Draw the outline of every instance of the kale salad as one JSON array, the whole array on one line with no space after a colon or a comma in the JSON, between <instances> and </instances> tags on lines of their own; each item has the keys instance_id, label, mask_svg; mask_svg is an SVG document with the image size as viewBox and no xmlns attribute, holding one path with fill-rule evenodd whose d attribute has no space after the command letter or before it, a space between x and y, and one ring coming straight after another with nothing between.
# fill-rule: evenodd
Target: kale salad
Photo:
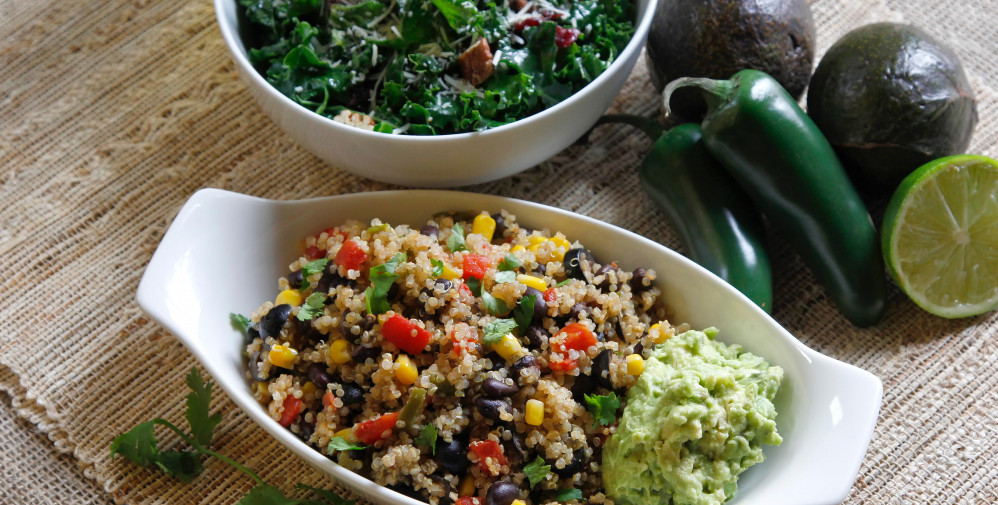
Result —
<instances>
[{"instance_id":1,"label":"kale salad","mask_svg":"<svg viewBox=\"0 0 998 505\"><path fill-rule=\"evenodd\" d=\"M505 0L497 1L451 0L238 0L251 62L270 84L294 101L319 114L350 125L386 133L424 135L450 134L490 129L521 119L557 104L585 86L609 67L635 33L633 0Z\"/></svg>"}]
</instances>

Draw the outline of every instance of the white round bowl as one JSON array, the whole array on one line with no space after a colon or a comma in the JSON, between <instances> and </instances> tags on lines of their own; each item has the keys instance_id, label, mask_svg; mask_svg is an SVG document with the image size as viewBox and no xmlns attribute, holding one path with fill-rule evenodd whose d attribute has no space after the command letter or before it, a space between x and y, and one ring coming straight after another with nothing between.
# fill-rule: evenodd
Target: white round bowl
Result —
<instances>
[{"instance_id":1,"label":"white round bowl","mask_svg":"<svg viewBox=\"0 0 998 505\"><path fill-rule=\"evenodd\" d=\"M480 183L511 175L544 161L571 144L595 123L617 95L630 74L644 44L657 0L636 0L636 34L606 71L581 90L562 102L533 116L493 129L480 132L433 136L395 135L368 131L338 123L314 113L283 95L268 83L252 66L239 33L236 0L214 0L217 22L237 69L251 93L274 122L297 142L321 159L343 170L384 182L421 187L442 187Z\"/></svg>"}]
</instances>

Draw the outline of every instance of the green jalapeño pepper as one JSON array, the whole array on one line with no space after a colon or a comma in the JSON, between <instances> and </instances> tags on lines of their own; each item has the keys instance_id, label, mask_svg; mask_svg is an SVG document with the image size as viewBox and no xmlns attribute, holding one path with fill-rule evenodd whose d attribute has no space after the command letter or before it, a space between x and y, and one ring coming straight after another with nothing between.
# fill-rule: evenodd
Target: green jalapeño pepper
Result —
<instances>
[{"instance_id":1,"label":"green jalape\u00f1o pepper","mask_svg":"<svg viewBox=\"0 0 998 505\"><path fill-rule=\"evenodd\" d=\"M663 94L666 111L671 93L681 87L698 87L707 101L708 111L702 124L704 142L710 153L721 163L801 256L844 316L857 327L877 324L885 309L886 281L874 225L865 207L828 142L816 126L775 79L760 71L743 69L726 81L701 78L681 78L669 84Z\"/></svg>"},{"instance_id":2,"label":"green jalape\u00f1o pepper","mask_svg":"<svg viewBox=\"0 0 998 505\"><path fill-rule=\"evenodd\" d=\"M647 118L624 115L606 115L599 123L622 122L641 128L655 143L642 163L639 173L641 185L652 201L660 208L678 236L683 247L691 259L733 286L766 311L770 313L772 305L771 268L765 248L765 230L759 213L752 202L731 176L710 156L702 141L701 127L696 124L683 124L663 133L661 127Z\"/></svg>"}]
</instances>

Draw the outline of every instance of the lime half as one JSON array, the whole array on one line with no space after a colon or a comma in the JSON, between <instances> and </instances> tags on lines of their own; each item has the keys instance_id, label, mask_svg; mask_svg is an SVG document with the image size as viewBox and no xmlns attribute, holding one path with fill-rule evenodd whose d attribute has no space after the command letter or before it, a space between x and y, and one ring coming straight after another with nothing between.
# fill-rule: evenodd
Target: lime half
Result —
<instances>
[{"instance_id":1,"label":"lime half","mask_svg":"<svg viewBox=\"0 0 998 505\"><path fill-rule=\"evenodd\" d=\"M885 212L883 229L882 246L886 263L894 279L904 292L919 306L930 313L947 318L965 317L983 313L998 308L998 161L978 155L956 155L935 160L923 165L905 178L893 196Z\"/></svg>"}]
</instances>

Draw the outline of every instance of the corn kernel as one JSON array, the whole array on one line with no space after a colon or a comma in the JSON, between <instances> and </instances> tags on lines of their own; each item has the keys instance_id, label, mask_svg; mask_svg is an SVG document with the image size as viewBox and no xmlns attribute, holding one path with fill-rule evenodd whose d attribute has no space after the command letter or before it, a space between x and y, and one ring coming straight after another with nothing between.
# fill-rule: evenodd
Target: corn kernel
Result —
<instances>
[{"instance_id":1,"label":"corn kernel","mask_svg":"<svg viewBox=\"0 0 998 505\"><path fill-rule=\"evenodd\" d=\"M310 381L307 381L301 388L303 396L311 396L315 394L318 390L317 385Z\"/></svg>"},{"instance_id":2,"label":"corn kernel","mask_svg":"<svg viewBox=\"0 0 998 505\"><path fill-rule=\"evenodd\" d=\"M395 371L396 378L404 385L410 385L415 383L419 376L419 373L417 368L410 358L407 355L401 354L397 357L396 362L399 366Z\"/></svg>"},{"instance_id":3,"label":"corn kernel","mask_svg":"<svg viewBox=\"0 0 998 505\"><path fill-rule=\"evenodd\" d=\"M512 503L511 501L511 505L526 505L526 504L523 500L517 499L515 499Z\"/></svg>"},{"instance_id":4,"label":"corn kernel","mask_svg":"<svg viewBox=\"0 0 998 505\"><path fill-rule=\"evenodd\" d=\"M268 383L264 382L257 382L256 385L257 390L258 394L265 396L269 396L269 394Z\"/></svg>"},{"instance_id":5,"label":"corn kernel","mask_svg":"<svg viewBox=\"0 0 998 505\"><path fill-rule=\"evenodd\" d=\"M359 442L355 435L353 427L348 428L342 429L334 433L334 436L340 437L349 442L354 443Z\"/></svg>"},{"instance_id":6,"label":"corn kernel","mask_svg":"<svg viewBox=\"0 0 998 505\"><path fill-rule=\"evenodd\" d=\"M669 334L663 331L662 331L660 323L657 323L652 325L649 329L649 333L657 332L654 338L653 342L656 344L660 344L665 342L669 338Z\"/></svg>"},{"instance_id":7,"label":"corn kernel","mask_svg":"<svg viewBox=\"0 0 998 505\"><path fill-rule=\"evenodd\" d=\"M472 228L472 233L479 234L483 236L487 241L491 242L496 228L496 223L494 219L488 215L480 214L474 218Z\"/></svg>"},{"instance_id":8,"label":"corn kernel","mask_svg":"<svg viewBox=\"0 0 998 505\"><path fill-rule=\"evenodd\" d=\"M336 364L344 364L351 361L351 352L350 343L344 339L336 339L330 344L329 349L330 359Z\"/></svg>"},{"instance_id":9,"label":"corn kernel","mask_svg":"<svg viewBox=\"0 0 998 505\"><path fill-rule=\"evenodd\" d=\"M548 240L547 238L542 236L536 235L532 235L528 237L527 236L529 245L533 246L534 245L539 245Z\"/></svg>"},{"instance_id":10,"label":"corn kernel","mask_svg":"<svg viewBox=\"0 0 998 505\"><path fill-rule=\"evenodd\" d=\"M288 289L279 293L275 301L276 305L287 304L293 306L299 306L302 302L302 298L300 292L294 289Z\"/></svg>"},{"instance_id":11,"label":"corn kernel","mask_svg":"<svg viewBox=\"0 0 998 505\"><path fill-rule=\"evenodd\" d=\"M516 245L511 248L511 252L517 252L526 251L526 248L522 245Z\"/></svg>"},{"instance_id":12,"label":"corn kernel","mask_svg":"<svg viewBox=\"0 0 998 505\"><path fill-rule=\"evenodd\" d=\"M543 422L544 414L544 404L541 400L531 399L526 402L525 411L525 422L530 425L538 426Z\"/></svg>"},{"instance_id":13,"label":"corn kernel","mask_svg":"<svg viewBox=\"0 0 998 505\"><path fill-rule=\"evenodd\" d=\"M270 362L276 366L283 368L290 369L294 366L296 359L297 351L284 345L279 344L275 344L271 349L269 353Z\"/></svg>"},{"instance_id":14,"label":"corn kernel","mask_svg":"<svg viewBox=\"0 0 998 505\"><path fill-rule=\"evenodd\" d=\"M440 276L442 278L450 280L453 280L461 277L461 273L448 265L444 264L442 268L442 272Z\"/></svg>"},{"instance_id":15,"label":"corn kernel","mask_svg":"<svg viewBox=\"0 0 998 505\"><path fill-rule=\"evenodd\" d=\"M534 276L523 274L518 274L516 278L518 282L525 285L536 289L543 292L547 289L547 283L542 279Z\"/></svg>"},{"instance_id":16,"label":"corn kernel","mask_svg":"<svg viewBox=\"0 0 998 505\"><path fill-rule=\"evenodd\" d=\"M492 344L492 348L501 356L506 360L510 360L516 357L521 352L522 347L518 339L511 334L507 334L501 338L498 342Z\"/></svg>"},{"instance_id":17,"label":"corn kernel","mask_svg":"<svg viewBox=\"0 0 998 505\"><path fill-rule=\"evenodd\" d=\"M641 355L637 354L631 354L626 357L625 360L627 367L627 373L635 376L639 375L643 372L644 366L644 361Z\"/></svg>"},{"instance_id":18,"label":"corn kernel","mask_svg":"<svg viewBox=\"0 0 998 505\"><path fill-rule=\"evenodd\" d=\"M542 241L542 243L532 244L527 247L527 250L531 252L537 252L543 243Z\"/></svg>"},{"instance_id":19,"label":"corn kernel","mask_svg":"<svg viewBox=\"0 0 998 505\"><path fill-rule=\"evenodd\" d=\"M555 236L550 239L550 241L554 242L557 246L565 249L566 251L572 247L569 241L561 237Z\"/></svg>"},{"instance_id":20,"label":"corn kernel","mask_svg":"<svg viewBox=\"0 0 998 505\"><path fill-rule=\"evenodd\" d=\"M470 473L461 480L459 490L459 497L466 497L473 496L476 490L474 477Z\"/></svg>"}]
</instances>

